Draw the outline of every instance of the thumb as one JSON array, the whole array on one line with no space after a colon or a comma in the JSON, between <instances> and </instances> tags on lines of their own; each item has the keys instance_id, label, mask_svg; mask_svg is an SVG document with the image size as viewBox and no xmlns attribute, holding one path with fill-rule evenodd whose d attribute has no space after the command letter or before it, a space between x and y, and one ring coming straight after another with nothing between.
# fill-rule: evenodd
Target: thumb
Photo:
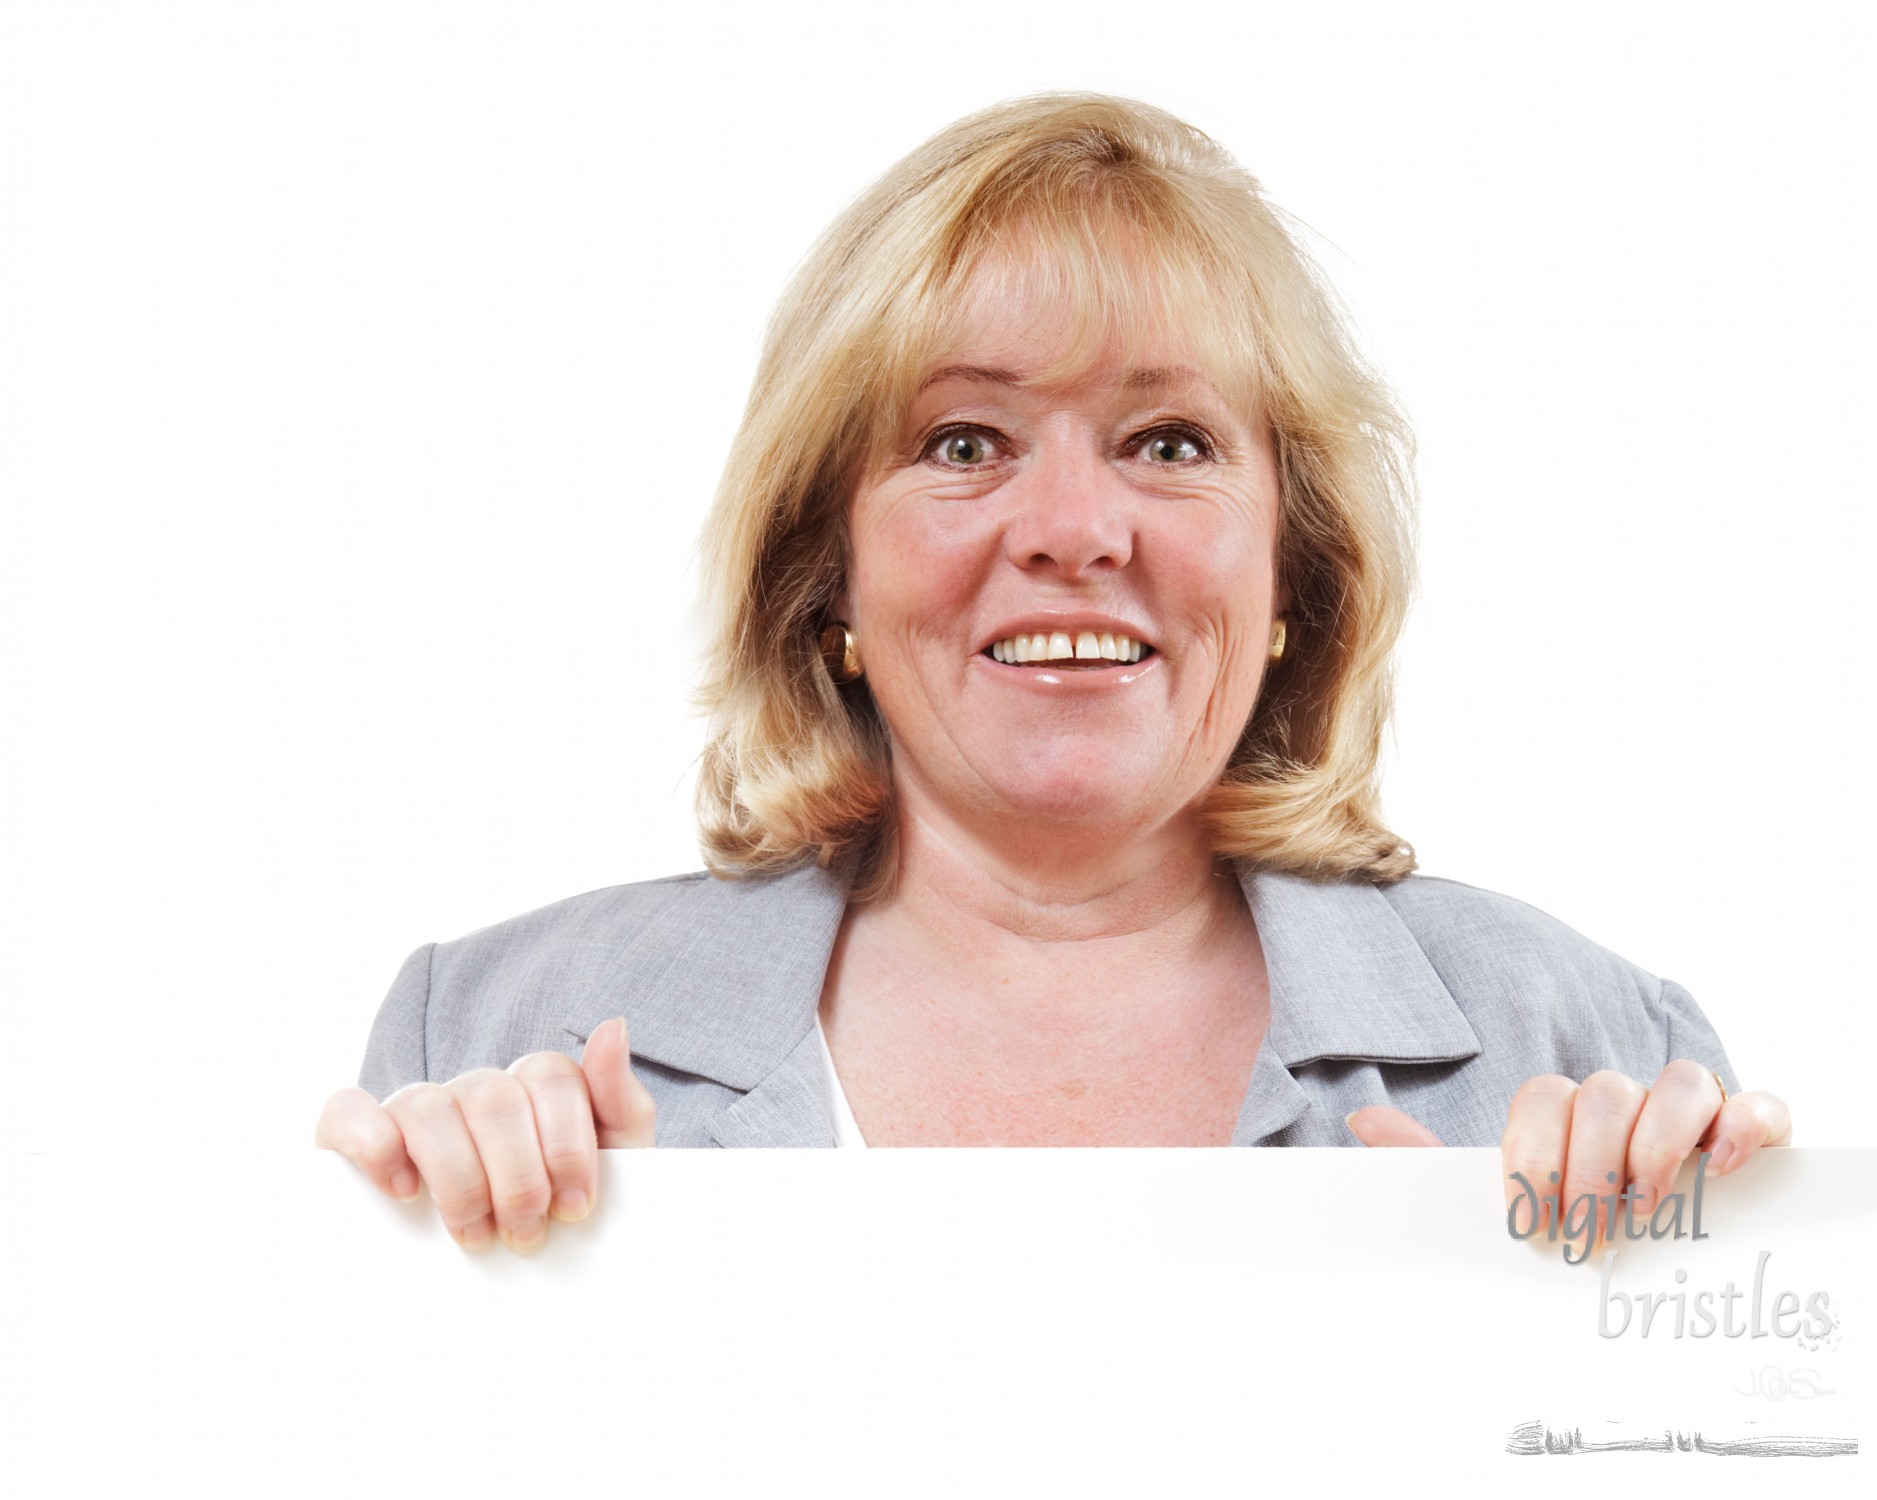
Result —
<instances>
[{"instance_id":1,"label":"thumb","mask_svg":"<svg viewBox=\"0 0 1877 1500\"><path fill-rule=\"evenodd\" d=\"M1363 1144L1370 1147L1439 1147L1444 1144L1433 1132L1404 1112L1390 1106L1376 1105L1362 1108L1346 1116L1346 1124Z\"/></svg>"},{"instance_id":2,"label":"thumb","mask_svg":"<svg viewBox=\"0 0 1877 1500\"><path fill-rule=\"evenodd\" d=\"M655 1142L655 1107L650 1094L631 1072L626 1022L622 1016L608 1021L592 1031L580 1058L593 1108L597 1145L602 1149L654 1146Z\"/></svg>"}]
</instances>

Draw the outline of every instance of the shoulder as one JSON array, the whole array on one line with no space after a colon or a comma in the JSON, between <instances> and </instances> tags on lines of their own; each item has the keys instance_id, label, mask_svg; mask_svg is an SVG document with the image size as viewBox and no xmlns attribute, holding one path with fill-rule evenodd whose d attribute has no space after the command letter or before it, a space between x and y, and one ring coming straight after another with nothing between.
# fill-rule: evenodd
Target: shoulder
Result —
<instances>
[{"instance_id":1,"label":"shoulder","mask_svg":"<svg viewBox=\"0 0 1877 1500\"><path fill-rule=\"evenodd\" d=\"M505 993L554 985L564 994L604 975L609 981L656 975L674 963L695 966L727 951L745 951L783 940L805 926L815 928L845 908L845 891L839 875L810 865L780 873L731 878L701 870L594 890L540 907L436 945L431 974L434 986L477 984L498 976Z\"/></svg>"},{"instance_id":2,"label":"shoulder","mask_svg":"<svg viewBox=\"0 0 1877 1500\"><path fill-rule=\"evenodd\" d=\"M574 1050L605 1019L625 1016L634 1058L748 1088L812 1023L821 979L846 903L845 872L806 865L781 873L728 878L701 871L595 890L533 910L434 946L428 961L427 1060L431 1077L452 1076L470 1066L497 1065L538 1050Z\"/></svg>"},{"instance_id":3,"label":"shoulder","mask_svg":"<svg viewBox=\"0 0 1877 1500\"><path fill-rule=\"evenodd\" d=\"M639 938L668 924L689 927L682 914L709 876L699 873L605 888L549 904L448 941L423 944L406 959L377 1013L358 1082L380 1100L409 1082L452 1078L476 1066L504 1066L523 1055L542 1050L576 1051L587 1033L578 1029L582 1017L603 1001L615 1015L628 1009L617 958L635 950Z\"/></svg>"},{"instance_id":4,"label":"shoulder","mask_svg":"<svg viewBox=\"0 0 1877 1500\"><path fill-rule=\"evenodd\" d=\"M672 965L697 964L722 945L736 941L739 928L760 924L768 880L734 881L697 871L607 887L569 897L436 944L430 962L431 1004L477 1016L479 1025L501 1024L532 1037L542 1016L560 1022L609 1004L635 1024Z\"/></svg>"},{"instance_id":5,"label":"shoulder","mask_svg":"<svg viewBox=\"0 0 1877 1500\"><path fill-rule=\"evenodd\" d=\"M1521 900L1445 878L1417 875L1378 889L1436 968L1465 980L1477 975L1503 980L1656 987L1661 981L1549 914Z\"/></svg>"},{"instance_id":6,"label":"shoulder","mask_svg":"<svg viewBox=\"0 0 1877 1500\"><path fill-rule=\"evenodd\" d=\"M1708 1046L1712 1035L1686 991L1524 901L1445 878L1414 876L1380 890L1489 1052L1508 1049L1526 1058L1532 1072L1555 1071L1579 1078L1604 1067L1616 1067L1648 1082L1679 1046Z\"/></svg>"},{"instance_id":7,"label":"shoulder","mask_svg":"<svg viewBox=\"0 0 1877 1500\"><path fill-rule=\"evenodd\" d=\"M655 936L663 924L675 916L681 920L697 905L703 888L713 879L706 871L699 871L597 889L550 903L437 944L432 962L433 985L445 976L468 976L487 968L547 964L557 966L576 963L581 952L601 945L614 952L622 940L634 946L649 934Z\"/></svg>"}]
</instances>

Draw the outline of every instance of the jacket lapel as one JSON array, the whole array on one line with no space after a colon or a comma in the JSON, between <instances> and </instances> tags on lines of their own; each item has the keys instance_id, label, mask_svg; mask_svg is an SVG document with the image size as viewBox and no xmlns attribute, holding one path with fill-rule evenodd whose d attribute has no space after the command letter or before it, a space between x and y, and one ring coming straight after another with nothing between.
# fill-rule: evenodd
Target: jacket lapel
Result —
<instances>
[{"instance_id":1,"label":"jacket lapel","mask_svg":"<svg viewBox=\"0 0 1877 1500\"><path fill-rule=\"evenodd\" d=\"M1240 867L1240 880L1259 932L1271 988L1271 1021L1267 1041L1287 1069L1330 1058L1407 1063L1458 1061L1480 1052L1477 1036L1410 931L1380 888L1359 882L1315 882L1272 872L1249 873Z\"/></svg>"},{"instance_id":2,"label":"jacket lapel","mask_svg":"<svg viewBox=\"0 0 1877 1500\"><path fill-rule=\"evenodd\" d=\"M1295 876L1250 870L1240 863L1239 879L1258 929L1267 969L1271 1017L1233 1137L1233 1145L1255 1146L1300 1121L1317 1106L1292 1071L1317 1062L1340 1060L1386 1063L1450 1063L1479 1055L1482 1046L1458 1005L1381 888L1366 883L1309 881ZM1306 1138L1328 1144L1347 1141L1340 1122L1318 1122Z\"/></svg>"},{"instance_id":3,"label":"jacket lapel","mask_svg":"<svg viewBox=\"0 0 1877 1500\"><path fill-rule=\"evenodd\" d=\"M613 1014L628 1013L633 1055L731 1087L742 1096L712 1119L707 1132L719 1146L830 1146L834 1140L826 1074L814 1025L821 992L851 886L853 867L844 860L825 870L812 864L776 877L727 881L703 876L674 881L674 898L640 917L637 928L613 935L598 983L584 988L563 1025L580 1038ZM1237 876L1258 927L1269 978L1271 1019L1234 1132L1234 1145L1256 1145L1297 1122L1315 1106L1292 1072L1313 1062L1340 1059L1400 1063L1452 1062L1478 1055L1481 1045L1453 998L1382 891L1368 884L1315 882L1238 865Z\"/></svg>"},{"instance_id":4,"label":"jacket lapel","mask_svg":"<svg viewBox=\"0 0 1877 1500\"><path fill-rule=\"evenodd\" d=\"M835 1138L814 1022L826 971L851 887L852 863L838 862L827 870L811 864L778 876L725 880L703 875L674 881L673 900L638 913L638 926L613 935L601 975L581 992L561 1025L578 1039L615 1014L627 1014L632 1055L672 1069L716 1081L744 1095L711 1122L710 1133L722 1145L830 1146Z\"/></svg>"},{"instance_id":5,"label":"jacket lapel","mask_svg":"<svg viewBox=\"0 0 1877 1500\"><path fill-rule=\"evenodd\" d=\"M831 1147L836 1143L828 1080L811 1016L809 1030L774 1070L740 1099L711 1120L707 1130L713 1142L719 1147Z\"/></svg>"}]
</instances>

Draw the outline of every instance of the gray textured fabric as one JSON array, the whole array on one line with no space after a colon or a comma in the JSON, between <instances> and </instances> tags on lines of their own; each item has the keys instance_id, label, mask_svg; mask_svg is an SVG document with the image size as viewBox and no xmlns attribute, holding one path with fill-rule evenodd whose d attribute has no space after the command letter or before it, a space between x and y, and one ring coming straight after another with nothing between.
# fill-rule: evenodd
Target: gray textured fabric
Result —
<instances>
[{"instance_id":1,"label":"gray textured fabric","mask_svg":"<svg viewBox=\"0 0 1877 1500\"><path fill-rule=\"evenodd\" d=\"M1513 1092L1530 1076L1615 1068L1648 1084L1671 1057L1690 1057L1719 1072L1732 1092L1740 1086L1715 1034L1686 990L1640 970L1523 903L1448 881L1416 876L1391 887L1320 882L1240 869L1240 879L1265 948L1272 1014L1234 1133L1235 1146L1353 1146L1345 1114L1376 1102L1403 1108L1453 1146L1496 1146ZM577 1056L590 1030L616 1014L627 1017L635 1071L655 1098L659 1146L833 1146L828 1080L813 1026L825 973L848 893L846 872L808 867L780 876L725 882L702 872L590 892L414 953L401 969L375 1020L359 1082L378 1099L417 1079L441 1080L547 1049Z\"/></svg>"}]
</instances>

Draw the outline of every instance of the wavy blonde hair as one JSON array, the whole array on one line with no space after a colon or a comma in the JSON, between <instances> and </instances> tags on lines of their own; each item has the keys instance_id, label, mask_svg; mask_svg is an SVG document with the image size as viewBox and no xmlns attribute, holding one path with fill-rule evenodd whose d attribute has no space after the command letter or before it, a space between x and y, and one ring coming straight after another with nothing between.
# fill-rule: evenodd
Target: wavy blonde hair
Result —
<instances>
[{"instance_id":1,"label":"wavy blonde hair","mask_svg":"<svg viewBox=\"0 0 1877 1500\"><path fill-rule=\"evenodd\" d=\"M1413 869L1413 852L1379 821L1376 764L1392 706L1391 655L1412 589L1412 439L1388 392L1357 351L1334 295L1256 181L1211 139L1163 110L1134 101L1078 92L1005 102L951 125L896 165L837 218L799 268L771 320L751 395L700 545L713 643L698 701L712 720L696 798L704 853L713 872L730 877L855 856L857 900L890 890L897 861L888 733L864 680L837 688L822 662L817 641L849 566L848 500L896 435L918 384L948 344L974 272L1019 281L1067 310L1074 333L1059 366L1066 372L1101 347L1137 348L1157 330L1180 329L1214 387L1270 425L1281 479L1276 579L1289 592L1290 638L1203 813L1218 854L1309 877L1395 881Z\"/></svg>"}]
</instances>

